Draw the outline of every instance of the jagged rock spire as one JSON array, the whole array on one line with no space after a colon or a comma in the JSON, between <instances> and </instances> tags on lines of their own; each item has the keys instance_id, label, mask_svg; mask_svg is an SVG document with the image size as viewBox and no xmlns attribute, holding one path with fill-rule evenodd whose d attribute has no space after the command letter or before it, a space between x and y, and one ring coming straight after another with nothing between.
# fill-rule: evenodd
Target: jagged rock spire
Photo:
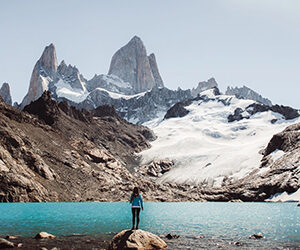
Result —
<instances>
[{"instance_id":1,"label":"jagged rock spire","mask_svg":"<svg viewBox=\"0 0 300 250\"><path fill-rule=\"evenodd\" d=\"M22 109L31 102L36 100L42 95L45 90L48 90L48 83L54 79L57 71L58 63L57 65L56 51L55 47L52 42L50 45L45 48L42 55L35 65L31 77L29 89L27 94L24 98L20 106L21 110Z\"/></svg>"},{"instance_id":2,"label":"jagged rock spire","mask_svg":"<svg viewBox=\"0 0 300 250\"><path fill-rule=\"evenodd\" d=\"M157 68L155 57L151 56L150 60L153 66L151 67L149 59L147 55L146 49L142 41L138 36L134 36L129 42L115 53L112 58L108 74L112 75L116 75L124 81L130 83L136 93L142 92L150 89L155 86L157 86L156 81L160 87L162 85L162 81ZM153 67L154 73L152 70Z\"/></svg>"},{"instance_id":3,"label":"jagged rock spire","mask_svg":"<svg viewBox=\"0 0 300 250\"><path fill-rule=\"evenodd\" d=\"M2 87L0 89L0 95L7 104L12 105L12 100L10 92L10 88L8 83L3 83Z\"/></svg>"},{"instance_id":4,"label":"jagged rock spire","mask_svg":"<svg viewBox=\"0 0 300 250\"><path fill-rule=\"evenodd\" d=\"M155 55L153 54L155 53L151 53L148 57L150 65L155 82L155 85L158 87L162 87L164 86L163 81L160 75L157 64Z\"/></svg>"}]
</instances>

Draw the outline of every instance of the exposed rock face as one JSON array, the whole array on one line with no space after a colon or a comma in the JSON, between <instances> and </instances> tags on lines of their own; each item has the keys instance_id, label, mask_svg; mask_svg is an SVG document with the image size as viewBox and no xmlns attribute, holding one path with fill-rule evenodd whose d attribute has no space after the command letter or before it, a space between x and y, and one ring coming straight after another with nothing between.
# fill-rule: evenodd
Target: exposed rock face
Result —
<instances>
[{"instance_id":1,"label":"exposed rock face","mask_svg":"<svg viewBox=\"0 0 300 250\"><path fill-rule=\"evenodd\" d=\"M154 53L153 53L148 56L148 57L152 73L155 81L155 85L158 87L164 87L163 81L160 75L157 64L156 59Z\"/></svg>"},{"instance_id":2,"label":"exposed rock face","mask_svg":"<svg viewBox=\"0 0 300 250\"><path fill-rule=\"evenodd\" d=\"M234 95L238 98L247 99L253 100L268 106L272 106L272 102L268 99L263 97L259 94L251 89L245 86L244 86L240 88L238 87L232 88L234 87L228 87L225 93L227 95Z\"/></svg>"},{"instance_id":3,"label":"exposed rock face","mask_svg":"<svg viewBox=\"0 0 300 250\"><path fill-rule=\"evenodd\" d=\"M119 249L136 249L140 250L145 249L149 250L160 249L164 249L168 246L167 245L161 238L156 235L152 234L152 233L141 230L124 230L119 233L115 235L109 247L110 250Z\"/></svg>"},{"instance_id":4,"label":"exposed rock face","mask_svg":"<svg viewBox=\"0 0 300 250\"><path fill-rule=\"evenodd\" d=\"M56 75L57 67L57 63L56 52L55 48L53 44L50 44L50 45L46 47L41 57L37 62L34 68L31 76L29 89L27 94L20 105L21 110L22 109L31 102L37 100L42 94L45 90L48 90L48 84L55 79Z\"/></svg>"},{"instance_id":5,"label":"exposed rock face","mask_svg":"<svg viewBox=\"0 0 300 250\"><path fill-rule=\"evenodd\" d=\"M0 95L3 99L8 105L12 105L12 100L10 92L10 88L8 83L3 83L2 87L0 89Z\"/></svg>"},{"instance_id":6,"label":"exposed rock face","mask_svg":"<svg viewBox=\"0 0 300 250\"><path fill-rule=\"evenodd\" d=\"M182 102L177 103L169 109L164 117L164 119L166 119L178 117L183 117L189 113L189 111L184 107L188 105L187 102L188 101ZM190 102L191 104L191 101Z\"/></svg>"},{"instance_id":7,"label":"exposed rock face","mask_svg":"<svg viewBox=\"0 0 300 250\"><path fill-rule=\"evenodd\" d=\"M135 93L130 83L124 81L118 77L114 75L106 75L100 74L102 75L95 75L92 79L88 81L86 86L88 91L92 91L96 89L96 88L100 88L116 93L118 93L126 95L131 95Z\"/></svg>"},{"instance_id":8,"label":"exposed rock face","mask_svg":"<svg viewBox=\"0 0 300 250\"><path fill-rule=\"evenodd\" d=\"M59 66L57 70L58 74L59 72L60 77L63 81L67 83L74 89L84 90L85 89L84 85L86 81L83 76L79 73L79 71L76 67L69 64L68 66L66 65L64 61L62 61Z\"/></svg>"},{"instance_id":9,"label":"exposed rock face","mask_svg":"<svg viewBox=\"0 0 300 250\"><path fill-rule=\"evenodd\" d=\"M260 112L272 111L282 115L286 120L294 119L300 116L299 111L290 107L281 105L275 105L269 106L262 104L258 103L254 103L250 105L244 110L238 107L234 112L234 114L229 115L228 118L228 122L238 121L244 119L249 119L250 116ZM274 119L273 123L277 121L275 120Z\"/></svg>"},{"instance_id":10,"label":"exposed rock face","mask_svg":"<svg viewBox=\"0 0 300 250\"><path fill-rule=\"evenodd\" d=\"M167 159L163 160L157 161L154 161L149 164L141 166L138 169L139 173L145 176L158 177L162 176L165 173L169 171L174 167L174 163L171 161Z\"/></svg>"},{"instance_id":11,"label":"exposed rock face","mask_svg":"<svg viewBox=\"0 0 300 250\"><path fill-rule=\"evenodd\" d=\"M213 88L218 88L218 85L215 79L213 78L208 79L207 81L199 82L197 87L192 89L191 92L194 97L195 97L200 93L206 90Z\"/></svg>"},{"instance_id":12,"label":"exposed rock face","mask_svg":"<svg viewBox=\"0 0 300 250\"><path fill-rule=\"evenodd\" d=\"M171 106L180 101L191 98L191 94L190 90L172 90L165 88L159 88L155 87L150 91L134 96L130 98L112 98L109 93L104 90L96 89L90 93L86 99L82 102L78 104L70 102L70 104L79 108L84 108L90 110L92 110L99 106L107 104L113 106L121 117L125 119L130 122L137 124L141 124L148 121L163 115Z\"/></svg>"},{"instance_id":13,"label":"exposed rock face","mask_svg":"<svg viewBox=\"0 0 300 250\"><path fill-rule=\"evenodd\" d=\"M128 82L132 85L134 92L138 93L149 90L158 84L161 85L162 83L160 76L158 72L157 67L154 56L150 56L150 58L154 72L155 78L153 75L146 49L142 41L139 37L135 36L123 47L116 52L113 56L111 61L110 68L108 74L111 75L115 75L122 79L123 81Z\"/></svg>"}]
</instances>

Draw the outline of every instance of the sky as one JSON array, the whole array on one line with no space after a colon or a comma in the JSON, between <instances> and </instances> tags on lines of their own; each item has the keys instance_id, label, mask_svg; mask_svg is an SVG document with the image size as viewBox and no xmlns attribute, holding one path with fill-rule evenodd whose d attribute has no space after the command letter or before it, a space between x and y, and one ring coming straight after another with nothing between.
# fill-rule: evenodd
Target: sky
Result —
<instances>
[{"instance_id":1,"label":"sky","mask_svg":"<svg viewBox=\"0 0 300 250\"><path fill-rule=\"evenodd\" d=\"M300 108L300 31L300 1L296 0L163 0L110 0L90 0L86 1L72 0L53 0L49 1L31 0L0 0L0 84L7 81L10 85L13 101L21 102L28 90L30 78L34 65L41 55L45 47L51 43L55 44L58 61L64 60L68 64L76 65L85 78L90 79L96 74L107 74L112 56L119 48L123 46L135 35L139 36L143 41L148 53L155 53L160 73L164 81L165 86L171 89L196 87L199 82L214 77L218 83L221 91L225 91L228 86L247 86L276 103Z\"/></svg>"}]
</instances>

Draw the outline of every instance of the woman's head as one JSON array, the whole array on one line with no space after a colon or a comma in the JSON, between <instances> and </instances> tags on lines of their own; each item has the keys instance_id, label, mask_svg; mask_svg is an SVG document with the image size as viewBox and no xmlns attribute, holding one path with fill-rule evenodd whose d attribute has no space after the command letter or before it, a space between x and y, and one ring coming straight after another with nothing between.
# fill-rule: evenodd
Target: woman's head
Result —
<instances>
[{"instance_id":1,"label":"woman's head","mask_svg":"<svg viewBox=\"0 0 300 250\"><path fill-rule=\"evenodd\" d=\"M140 187L134 187L133 191L133 195L136 196L138 196L140 191L139 188Z\"/></svg>"}]
</instances>

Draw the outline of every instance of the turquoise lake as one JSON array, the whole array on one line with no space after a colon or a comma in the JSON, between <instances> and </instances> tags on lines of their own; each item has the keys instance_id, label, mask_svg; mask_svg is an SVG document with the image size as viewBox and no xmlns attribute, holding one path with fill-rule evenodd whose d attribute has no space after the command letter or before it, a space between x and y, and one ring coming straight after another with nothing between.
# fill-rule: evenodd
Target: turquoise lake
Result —
<instances>
[{"instance_id":1,"label":"turquoise lake","mask_svg":"<svg viewBox=\"0 0 300 250\"><path fill-rule=\"evenodd\" d=\"M267 239L280 242L291 242L296 244L300 243L300 207L295 203L249 203L195 202L166 203L150 202L145 202L144 209L140 215L140 228L158 234L176 233L185 236L194 236L205 235L206 237L223 238L236 240L247 237L255 233L261 232ZM129 203L98 203L0 203L0 235L9 235L34 236L37 232L44 231L54 234L58 236L63 236L75 234L86 234L91 235L108 234L118 232L126 228L131 228L131 212Z\"/></svg>"}]
</instances>

